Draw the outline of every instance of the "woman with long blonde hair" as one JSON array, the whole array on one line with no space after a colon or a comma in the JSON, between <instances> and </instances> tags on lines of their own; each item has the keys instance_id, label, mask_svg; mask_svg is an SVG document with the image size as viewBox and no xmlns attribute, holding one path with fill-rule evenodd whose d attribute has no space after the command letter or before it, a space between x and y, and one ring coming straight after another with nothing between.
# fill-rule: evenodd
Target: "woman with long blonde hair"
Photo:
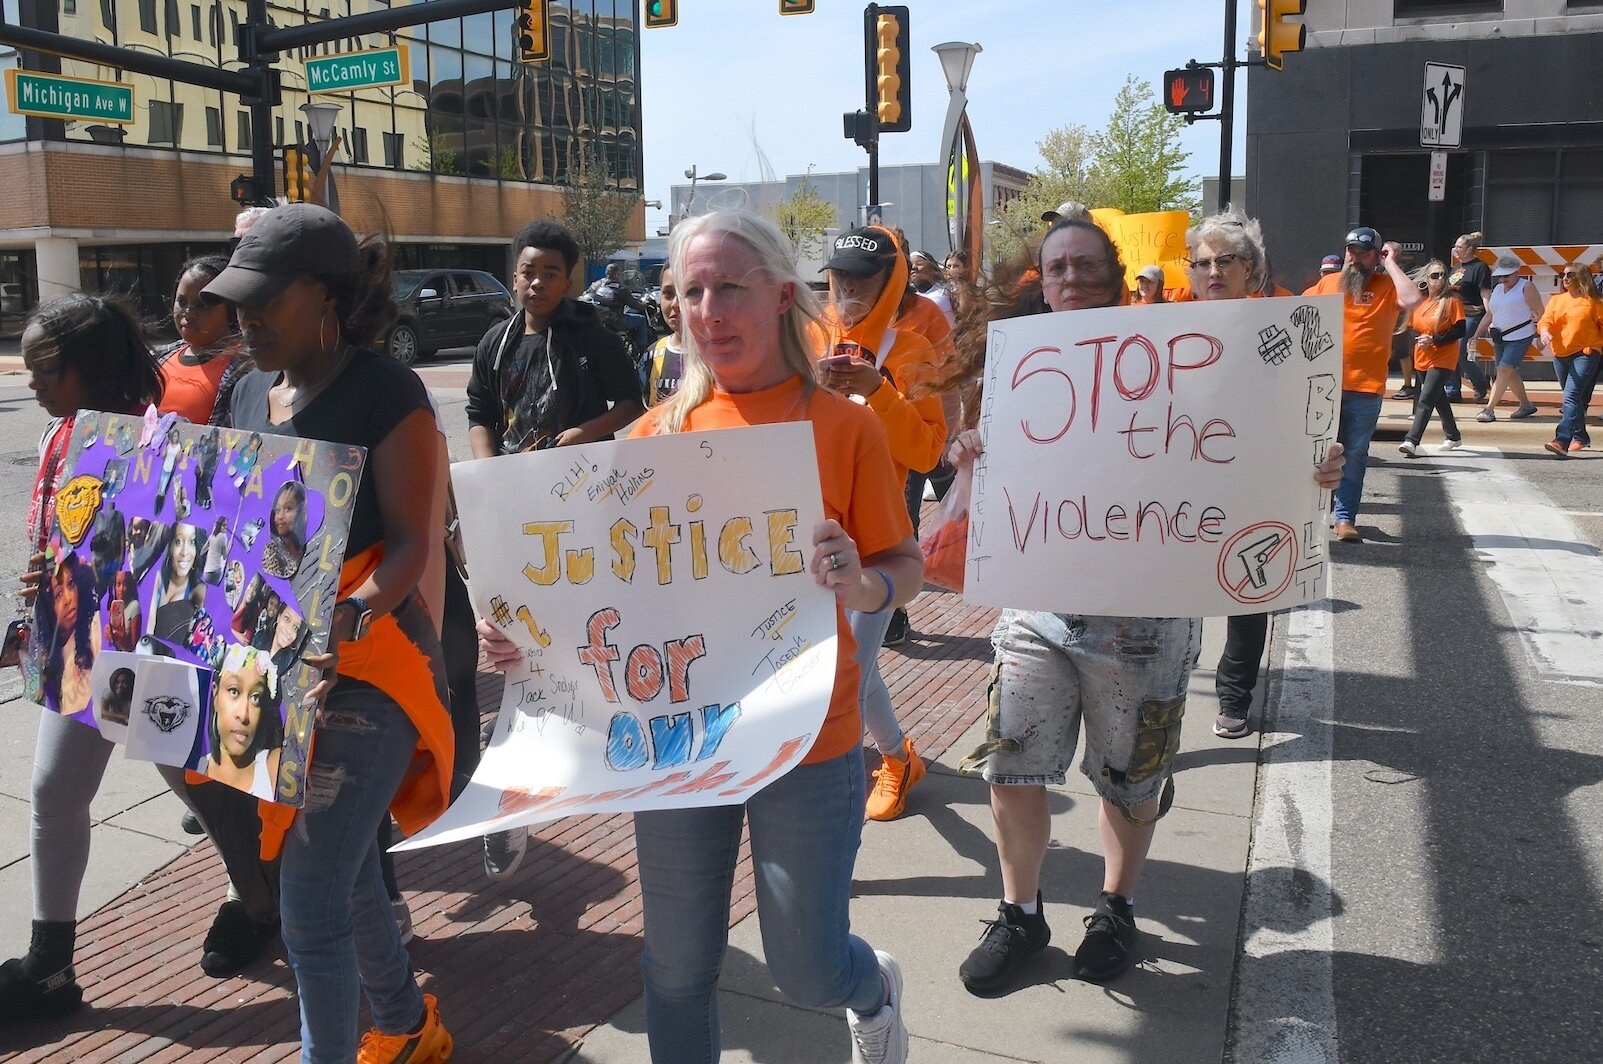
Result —
<instances>
[{"instance_id":1,"label":"woman with long blonde hair","mask_svg":"<svg viewBox=\"0 0 1603 1064\"><path fill-rule=\"evenodd\" d=\"M1462 302L1448 291L1447 270L1441 260L1433 260L1412 275L1427 297L1409 314L1408 325L1416 334L1412 363L1420 381L1412 425L1398 449L1409 458L1418 457L1419 447L1433 411L1439 415L1445 436L1444 451L1461 447L1462 440L1447 392L1450 383L1456 379L1466 316Z\"/></svg>"}]
</instances>

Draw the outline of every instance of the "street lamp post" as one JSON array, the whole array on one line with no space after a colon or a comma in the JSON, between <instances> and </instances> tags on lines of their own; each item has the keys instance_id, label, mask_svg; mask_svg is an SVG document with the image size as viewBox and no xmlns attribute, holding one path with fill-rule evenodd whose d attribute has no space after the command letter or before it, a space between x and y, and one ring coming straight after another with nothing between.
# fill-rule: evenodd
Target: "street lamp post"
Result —
<instances>
[{"instance_id":1,"label":"street lamp post","mask_svg":"<svg viewBox=\"0 0 1603 1064\"><path fill-rule=\"evenodd\" d=\"M306 116L308 128L314 149L317 154L313 199L338 214L338 198L332 180L331 165L340 141L334 127L342 108L339 104L321 101L308 101L299 108Z\"/></svg>"},{"instance_id":2,"label":"street lamp post","mask_svg":"<svg viewBox=\"0 0 1603 1064\"><path fill-rule=\"evenodd\" d=\"M684 176L690 180L690 190L684 208L678 220L682 221L690 216L695 198L695 192L698 181L722 181L727 179L727 175L721 172L716 172L700 174L696 165L694 163L691 168L684 171ZM670 230L675 221L670 217Z\"/></svg>"},{"instance_id":3,"label":"street lamp post","mask_svg":"<svg viewBox=\"0 0 1603 1064\"><path fill-rule=\"evenodd\" d=\"M949 92L949 104L941 138L942 161L949 169L948 222L952 250L967 250L971 270L977 269L983 245L983 203L979 188L979 160L972 131L966 113L966 87L975 57L982 49L978 43L948 42L932 47L940 61Z\"/></svg>"}]
</instances>

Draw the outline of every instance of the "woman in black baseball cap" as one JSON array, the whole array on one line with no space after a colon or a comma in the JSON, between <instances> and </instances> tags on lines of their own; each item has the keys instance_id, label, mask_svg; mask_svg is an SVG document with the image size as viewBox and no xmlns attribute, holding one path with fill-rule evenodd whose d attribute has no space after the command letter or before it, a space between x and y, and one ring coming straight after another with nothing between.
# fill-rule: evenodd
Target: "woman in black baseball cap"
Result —
<instances>
[{"instance_id":1,"label":"woman in black baseball cap","mask_svg":"<svg viewBox=\"0 0 1603 1064\"><path fill-rule=\"evenodd\" d=\"M413 371L370 349L394 316L389 249L381 240L360 241L339 217L314 204L295 204L271 210L250 229L206 292L234 304L244 347L258 368L235 386L231 412L232 428L364 447L368 456L355 495L326 653L303 658L324 676L308 697L319 705L315 750L306 778L311 799L304 808L263 804L262 857L270 859L282 848L280 879L282 935L299 986L304 1061L349 1061L357 1056L358 980L368 999L376 1028L361 1039L363 1059L429 1064L450 1058L452 1040L440 1022L435 999L418 988L380 873L377 830L391 813L408 835L432 821L448 804L454 749L450 721L442 703L438 637L417 589L430 553L441 541L433 524L432 493L416 486L436 483L438 433L427 391Z\"/></svg>"}]
</instances>

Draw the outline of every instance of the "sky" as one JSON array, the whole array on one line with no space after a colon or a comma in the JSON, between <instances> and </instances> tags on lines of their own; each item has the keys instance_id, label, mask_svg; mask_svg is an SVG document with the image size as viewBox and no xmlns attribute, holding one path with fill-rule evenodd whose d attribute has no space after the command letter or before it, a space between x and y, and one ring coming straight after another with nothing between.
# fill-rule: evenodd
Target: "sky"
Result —
<instances>
[{"instance_id":1,"label":"sky","mask_svg":"<svg viewBox=\"0 0 1603 1064\"><path fill-rule=\"evenodd\" d=\"M679 0L679 25L642 31L642 92L646 199L668 203L670 185L686 183L682 172L694 164L700 173L723 172L731 181L760 181L813 170L830 174L866 165L866 153L842 135L842 114L863 107L863 0L817 0L815 14L781 17L778 0ZM981 44L968 84L968 111L981 157L1032 172L1043 163L1035 144L1051 129L1075 123L1101 129L1128 72L1149 80L1158 93L1163 71L1193 59L1216 62L1222 57L1224 0L908 0L912 44L913 128L907 133L882 135L881 165L935 162L949 94L933 45L954 40ZM1204 120L1182 134L1192 176L1218 173L1220 124ZM1244 173L1245 75L1238 77L1234 171ZM1252 0L1238 0L1238 58L1245 58ZM647 236L666 225L666 209L646 208Z\"/></svg>"}]
</instances>

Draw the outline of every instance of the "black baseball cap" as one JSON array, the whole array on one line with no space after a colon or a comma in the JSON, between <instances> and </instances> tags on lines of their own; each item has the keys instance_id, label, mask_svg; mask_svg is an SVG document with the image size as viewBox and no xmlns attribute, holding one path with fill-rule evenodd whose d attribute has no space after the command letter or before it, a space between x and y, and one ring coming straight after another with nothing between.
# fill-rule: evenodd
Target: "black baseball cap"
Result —
<instances>
[{"instance_id":1,"label":"black baseball cap","mask_svg":"<svg viewBox=\"0 0 1603 1064\"><path fill-rule=\"evenodd\" d=\"M339 216L316 204L296 203L271 209L254 224L233 251L227 267L203 289L205 294L237 305L258 306L272 301L302 275L329 277L353 277L361 273L361 258L355 234Z\"/></svg>"},{"instance_id":2,"label":"black baseball cap","mask_svg":"<svg viewBox=\"0 0 1603 1064\"><path fill-rule=\"evenodd\" d=\"M1375 229L1365 226L1360 226L1350 231L1347 235L1345 241L1345 246L1352 247L1358 247L1366 251L1379 251L1383 245L1380 235Z\"/></svg>"},{"instance_id":3,"label":"black baseball cap","mask_svg":"<svg viewBox=\"0 0 1603 1064\"><path fill-rule=\"evenodd\" d=\"M833 254L824 266L824 270L838 270L860 277L868 277L889 270L895 263L897 252L893 239L888 232L874 227L862 227L849 230L835 239L833 246Z\"/></svg>"}]
</instances>

